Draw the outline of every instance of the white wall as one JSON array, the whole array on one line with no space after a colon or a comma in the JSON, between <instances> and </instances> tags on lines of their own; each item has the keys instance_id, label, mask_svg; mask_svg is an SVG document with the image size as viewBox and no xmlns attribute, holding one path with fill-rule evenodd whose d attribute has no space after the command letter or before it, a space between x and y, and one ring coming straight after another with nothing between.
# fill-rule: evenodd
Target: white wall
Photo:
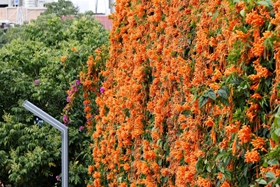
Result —
<instances>
[{"instance_id":1,"label":"white wall","mask_svg":"<svg viewBox=\"0 0 280 187\"><path fill-rule=\"evenodd\" d=\"M8 0L0 0L0 4L3 5L7 5L8 4Z\"/></svg>"},{"instance_id":2,"label":"white wall","mask_svg":"<svg viewBox=\"0 0 280 187\"><path fill-rule=\"evenodd\" d=\"M108 8L111 7L110 4L115 3L115 0L93 0L94 4L93 2L93 12L96 13L102 13L107 15L112 13L114 12L114 8L110 8L112 9ZM96 6L97 4L97 8L96 10Z\"/></svg>"}]
</instances>

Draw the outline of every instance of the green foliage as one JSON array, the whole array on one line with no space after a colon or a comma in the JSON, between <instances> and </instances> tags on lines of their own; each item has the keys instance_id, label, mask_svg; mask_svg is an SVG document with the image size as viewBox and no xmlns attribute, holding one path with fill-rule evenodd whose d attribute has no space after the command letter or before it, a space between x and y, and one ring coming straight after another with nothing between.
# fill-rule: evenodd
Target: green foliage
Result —
<instances>
[{"instance_id":1,"label":"green foliage","mask_svg":"<svg viewBox=\"0 0 280 187\"><path fill-rule=\"evenodd\" d=\"M69 15L76 15L78 13L79 9L78 7L75 7L71 1L63 0L58 0L58 2L47 3L45 6L46 6L47 10L43 13L41 14L45 15L50 14L54 14L59 17Z\"/></svg>"},{"instance_id":2,"label":"green foliage","mask_svg":"<svg viewBox=\"0 0 280 187\"><path fill-rule=\"evenodd\" d=\"M4 114L5 121L0 123L0 139L1 137L0 145L1 149L0 153L1 155L1 171L0 178L2 179L7 177L7 173L9 173L9 181L13 181L15 186L25 187L26 186L38 186L41 182L41 186L51 186L51 183L55 181L51 178L54 173L59 174L60 170L59 165L53 163L59 163L60 159L60 134L53 128L45 124L41 128L37 125L28 125L18 122L17 118L8 114ZM29 180L29 184L25 183ZM3 182L9 182L4 180L3 180Z\"/></svg>"},{"instance_id":3,"label":"green foliage","mask_svg":"<svg viewBox=\"0 0 280 187\"><path fill-rule=\"evenodd\" d=\"M24 37L24 30L23 28L27 25L20 25L22 26L16 25L15 26L10 28L5 32L1 28L0 33L0 48L2 48L5 44L9 43L13 40L15 39Z\"/></svg>"},{"instance_id":4,"label":"green foliage","mask_svg":"<svg viewBox=\"0 0 280 187\"><path fill-rule=\"evenodd\" d=\"M57 119L62 120L62 115L63 109L67 103L66 98L69 85L74 84L78 78L77 76L87 61L89 55L92 55L94 50L103 45L108 43L108 33L101 24L88 15L84 15L80 14L77 18L70 19L63 21L58 17L54 15L42 15L36 20L25 26L17 28L21 35L5 44L0 50L0 107L1 105L0 115L4 117L0 121L0 180L13 185L22 187L29 186L53 186L57 181L55 177L61 173L60 146L60 134L48 124L44 124L40 127L34 124L33 116L21 106L23 101L27 99ZM69 114L73 120L68 124L69 128L69 186L84 186L88 177L87 172L87 166L91 158L89 147L90 137L85 129L79 128L86 123L83 111L82 97L81 94L75 101L75 110L71 110ZM81 85L76 84L77 89L80 89Z\"/></svg>"},{"instance_id":5,"label":"green foliage","mask_svg":"<svg viewBox=\"0 0 280 187\"><path fill-rule=\"evenodd\" d=\"M64 27L63 29L64 22L61 21L61 19L53 14L48 15L47 13L47 15L38 17L37 20L32 20L31 22L25 30L25 35L26 35L28 39L43 42L48 46L57 47L58 43L66 39L66 37L64 33Z\"/></svg>"}]
</instances>

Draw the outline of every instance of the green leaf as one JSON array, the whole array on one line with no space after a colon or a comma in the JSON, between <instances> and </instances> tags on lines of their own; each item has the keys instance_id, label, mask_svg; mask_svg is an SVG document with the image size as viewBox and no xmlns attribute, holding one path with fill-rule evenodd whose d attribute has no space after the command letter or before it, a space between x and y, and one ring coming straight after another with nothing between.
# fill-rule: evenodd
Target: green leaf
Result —
<instances>
[{"instance_id":1,"label":"green leaf","mask_svg":"<svg viewBox=\"0 0 280 187\"><path fill-rule=\"evenodd\" d=\"M222 89L219 89L217 92L218 95L225 99L228 99L228 96L226 91Z\"/></svg>"},{"instance_id":2,"label":"green leaf","mask_svg":"<svg viewBox=\"0 0 280 187\"><path fill-rule=\"evenodd\" d=\"M275 182L275 184L280 184L280 178L279 176Z\"/></svg>"},{"instance_id":3,"label":"green leaf","mask_svg":"<svg viewBox=\"0 0 280 187\"><path fill-rule=\"evenodd\" d=\"M210 165L207 165L206 170L210 173L211 172L211 168Z\"/></svg>"},{"instance_id":4,"label":"green leaf","mask_svg":"<svg viewBox=\"0 0 280 187\"><path fill-rule=\"evenodd\" d=\"M209 89L207 93L207 96L213 100L216 100L216 95L213 89Z\"/></svg>"},{"instance_id":5,"label":"green leaf","mask_svg":"<svg viewBox=\"0 0 280 187\"><path fill-rule=\"evenodd\" d=\"M246 166L245 167L243 171L244 176L247 177L248 169L248 165Z\"/></svg>"},{"instance_id":6,"label":"green leaf","mask_svg":"<svg viewBox=\"0 0 280 187\"><path fill-rule=\"evenodd\" d=\"M280 136L280 128L279 128L275 130L274 133L278 136Z\"/></svg>"},{"instance_id":7,"label":"green leaf","mask_svg":"<svg viewBox=\"0 0 280 187\"><path fill-rule=\"evenodd\" d=\"M243 17L245 17L245 10L243 8L240 12L240 15Z\"/></svg>"},{"instance_id":8,"label":"green leaf","mask_svg":"<svg viewBox=\"0 0 280 187\"><path fill-rule=\"evenodd\" d=\"M158 160L158 165L161 166L162 166L162 164L163 160L161 159Z\"/></svg>"},{"instance_id":9,"label":"green leaf","mask_svg":"<svg viewBox=\"0 0 280 187\"><path fill-rule=\"evenodd\" d=\"M268 178L275 179L273 178L277 178L276 177L274 173L269 171L270 172L267 172L265 176Z\"/></svg>"},{"instance_id":10,"label":"green leaf","mask_svg":"<svg viewBox=\"0 0 280 187\"><path fill-rule=\"evenodd\" d=\"M216 161L217 161L224 157L227 157L229 154L225 152L221 152L223 153L218 154L215 160Z\"/></svg>"},{"instance_id":11,"label":"green leaf","mask_svg":"<svg viewBox=\"0 0 280 187\"><path fill-rule=\"evenodd\" d=\"M219 11L217 9L213 15L212 20L215 20L219 14Z\"/></svg>"},{"instance_id":12,"label":"green leaf","mask_svg":"<svg viewBox=\"0 0 280 187\"><path fill-rule=\"evenodd\" d=\"M268 167L268 163L266 162L264 162L262 166L264 167Z\"/></svg>"},{"instance_id":13,"label":"green leaf","mask_svg":"<svg viewBox=\"0 0 280 187\"><path fill-rule=\"evenodd\" d=\"M199 98L199 106L200 108L206 104L208 100L208 97L202 96Z\"/></svg>"},{"instance_id":14,"label":"green leaf","mask_svg":"<svg viewBox=\"0 0 280 187\"><path fill-rule=\"evenodd\" d=\"M225 169L224 174L227 179L231 180L232 179L231 174L231 172Z\"/></svg>"},{"instance_id":15,"label":"green leaf","mask_svg":"<svg viewBox=\"0 0 280 187\"><path fill-rule=\"evenodd\" d=\"M163 147L163 150L168 151L169 149L168 143L165 143Z\"/></svg>"},{"instance_id":16,"label":"green leaf","mask_svg":"<svg viewBox=\"0 0 280 187\"><path fill-rule=\"evenodd\" d=\"M199 171L203 171L203 159L201 158L199 158L197 163L196 164L196 170Z\"/></svg>"},{"instance_id":17,"label":"green leaf","mask_svg":"<svg viewBox=\"0 0 280 187\"><path fill-rule=\"evenodd\" d=\"M273 131L271 134L272 139L277 143L279 143L278 137Z\"/></svg>"},{"instance_id":18,"label":"green leaf","mask_svg":"<svg viewBox=\"0 0 280 187\"><path fill-rule=\"evenodd\" d=\"M165 178L164 176L163 182L166 183L167 183L169 177L167 175Z\"/></svg>"},{"instance_id":19,"label":"green leaf","mask_svg":"<svg viewBox=\"0 0 280 187\"><path fill-rule=\"evenodd\" d=\"M258 2L257 3L257 4L267 6L265 7L270 7L268 3L269 2L264 1L260 1Z\"/></svg>"},{"instance_id":20,"label":"green leaf","mask_svg":"<svg viewBox=\"0 0 280 187\"><path fill-rule=\"evenodd\" d=\"M259 184L266 185L268 183L263 179L258 179L255 181Z\"/></svg>"},{"instance_id":21,"label":"green leaf","mask_svg":"<svg viewBox=\"0 0 280 187\"><path fill-rule=\"evenodd\" d=\"M268 164L271 166L275 165L279 165L279 164L278 160L274 158L274 159L268 161Z\"/></svg>"}]
</instances>

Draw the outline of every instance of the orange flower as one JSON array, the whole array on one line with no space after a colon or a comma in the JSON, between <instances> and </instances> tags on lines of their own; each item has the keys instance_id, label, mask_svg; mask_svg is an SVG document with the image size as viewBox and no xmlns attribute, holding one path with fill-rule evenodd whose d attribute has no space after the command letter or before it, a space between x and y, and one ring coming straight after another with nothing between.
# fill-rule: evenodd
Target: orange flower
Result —
<instances>
[{"instance_id":1,"label":"orange flower","mask_svg":"<svg viewBox=\"0 0 280 187\"><path fill-rule=\"evenodd\" d=\"M229 67L225 70L224 75L228 76L229 75L230 75L235 72L237 71L235 66L233 65Z\"/></svg>"},{"instance_id":2,"label":"orange flower","mask_svg":"<svg viewBox=\"0 0 280 187\"><path fill-rule=\"evenodd\" d=\"M256 136L255 139L253 139L251 143L254 147L254 150L258 149L265 150L264 145L265 147L265 140L261 137Z\"/></svg>"},{"instance_id":3,"label":"orange flower","mask_svg":"<svg viewBox=\"0 0 280 187\"><path fill-rule=\"evenodd\" d=\"M156 157L156 155L154 151L145 151L143 156L145 160L146 159L149 160L157 158Z\"/></svg>"},{"instance_id":4,"label":"orange flower","mask_svg":"<svg viewBox=\"0 0 280 187\"><path fill-rule=\"evenodd\" d=\"M208 116L206 121L204 123L207 127L211 127L215 124L212 118L213 117Z\"/></svg>"},{"instance_id":5,"label":"orange flower","mask_svg":"<svg viewBox=\"0 0 280 187\"><path fill-rule=\"evenodd\" d=\"M245 162L250 163L258 162L260 160L260 156L258 152L259 151L253 150L252 152L248 151L246 152L245 157Z\"/></svg>"},{"instance_id":6,"label":"orange flower","mask_svg":"<svg viewBox=\"0 0 280 187\"><path fill-rule=\"evenodd\" d=\"M217 179L221 180L223 177L223 175L220 171L217 176Z\"/></svg>"},{"instance_id":7,"label":"orange flower","mask_svg":"<svg viewBox=\"0 0 280 187\"><path fill-rule=\"evenodd\" d=\"M86 87L90 87L92 83L92 81L87 79L88 80L86 80L83 82L81 83Z\"/></svg>"},{"instance_id":8,"label":"orange flower","mask_svg":"<svg viewBox=\"0 0 280 187\"><path fill-rule=\"evenodd\" d=\"M101 173L96 171L96 173L95 171L93 175L92 173L93 178L95 178L96 179L101 177Z\"/></svg>"},{"instance_id":9,"label":"orange flower","mask_svg":"<svg viewBox=\"0 0 280 187\"><path fill-rule=\"evenodd\" d=\"M91 174L93 170L93 166L91 165L89 166L88 167L88 174Z\"/></svg>"},{"instance_id":10,"label":"orange flower","mask_svg":"<svg viewBox=\"0 0 280 187\"><path fill-rule=\"evenodd\" d=\"M123 182L125 183L121 183L120 182L119 187L127 187L127 183Z\"/></svg>"},{"instance_id":11,"label":"orange flower","mask_svg":"<svg viewBox=\"0 0 280 187\"><path fill-rule=\"evenodd\" d=\"M62 64L63 63L67 60L67 56L62 56L61 59Z\"/></svg>"},{"instance_id":12,"label":"orange flower","mask_svg":"<svg viewBox=\"0 0 280 187\"><path fill-rule=\"evenodd\" d=\"M148 175L150 173L150 169L148 165L144 162L142 162L141 167L141 173L145 174L143 175Z\"/></svg>"},{"instance_id":13,"label":"orange flower","mask_svg":"<svg viewBox=\"0 0 280 187\"><path fill-rule=\"evenodd\" d=\"M126 162L123 166L124 170L127 171L130 169L130 165L127 163Z\"/></svg>"},{"instance_id":14,"label":"orange flower","mask_svg":"<svg viewBox=\"0 0 280 187\"><path fill-rule=\"evenodd\" d=\"M72 47L71 51L72 50L74 52L76 52L76 47Z\"/></svg>"},{"instance_id":15,"label":"orange flower","mask_svg":"<svg viewBox=\"0 0 280 187\"><path fill-rule=\"evenodd\" d=\"M257 42L259 43L254 43L253 45L252 52L254 56L259 57L263 56L264 52L264 44L261 42Z\"/></svg>"},{"instance_id":16,"label":"orange flower","mask_svg":"<svg viewBox=\"0 0 280 187\"><path fill-rule=\"evenodd\" d=\"M235 155L236 153L237 144L236 146L237 143L237 138L235 138L233 143L232 146L232 155Z\"/></svg>"},{"instance_id":17,"label":"orange flower","mask_svg":"<svg viewBox=\"0 0 280 187\"><path fill-rule=\"evenodd\" d=\"M219 70L215 70L215 72L212 78L212 80L214 83L217 79L218 81L222 75L222 74Z\"/></svg>"},{"instance_id":18,"label":"orange flower","mask_svg":"<svg viewBox=\"0 0 280 187\"><path fill-rule=\"evenodd\" d=\"M216 133L213 125L211 132L211 138L214 144L215 142L216 144Z\"/></svg>"},{"instance_id":19,"label":"orange flower","mask_svg":"<svg viewBox=\"0 0 280 187\"><path fill-rule=\"evenodd\" d=\"M213 83L209 84L209 87L216 91L217 90L220 88L220 85L216 83Z\"/></svg>"},{"instance_id":20,"label":"orange flower","mask_svg":"<svg viewBox=\"0 0 280 187\"><path fill-rule=\"evenodd\" d=\"M254 94L250 96L250 98L257 99L262 99L262 96L258 93L254 93Z\"/></svg>"},{"instance_id":21,"label":"orange flower","mask_svg":"<svg viewBox=\"0 0 280 187\"><path fill-rule=\"evenodd\" d=\"M217 42L218 43L216 39L213 37L211 37L210 40L209 45L213 47L217 46Z\"/></svg>"},{"instance_id":22,"label":"orange flower","mask_svg":"<svg viewBox=\"0 0 280 187\"><path fill-rule=\"evenodd\" d=\"M241 31L237 30L235 31L236 33L237 38L243 40L241 41L246 42L248 40L249 34L246 34Z\"/></svg>"},{"instance_id":23,"label":"orange flower","mask_svg":"<svg viewBox=\"0 0 280 187\"><path fill-rule=\"evenodd\" d=\"M232 171L234 168L234 163L232 161L227 165L227 169L230 171Z\"/></svg>"},{"instance_id":24,"label":"orange flower","mask_svg":"<svg viewBox=\"0 0 280 187\"><path fill-rule=\"evenodd\" d=\"M223 141L219 143L219 147L224 149L228 147L228 144L229 140L228 139L224 139Z\"/></svg>"},{"instance_id":25,"label":"orange flower","mask_svg":"<svg viewBox=\"0 0 280 187\"><path fill-rule=\"evenodd\" d=\"M211 185L211 181L207 179L201 178L203 177L198 177L197 183L199 187L209 187L213 186Z\"/></svg>"},{"instance_id":26,"label":"orange flower","mask_svg":"<svg viewBox=\"0 0 280 187\"><path fill-rule=\"evenodd\" d=\"M246 21L247 23L252 25L256 27L261 26L265 23L265 21L262 16L259 15L256 10L254 11L253 11L250 13L246 15Z\"/></svg>"},{"instance_id":27,"label":"orange flower","mask_svg":"<svg viewBox=\"0 0 280 187\"><path fill-rule=\"evenodd\" d=\"M230 184L226 181L224 181L221 185L220 187L230 187Z\"/></svg>"},{"instance_id":28,"label":"orange flower","mask_svg":"<svg viewBox=\"0 0 280 187\"><path fill-rule=\"evenodd\" d=\"M251 131L250 127L249 127L245 125L244 124L241 130L239 130L238 135L240 142L240 144L242 144L250 142L251 138Z\"/></svg>"},{"instance_id":29,"label":"orange flower","mask_svg":"<svg viewBox=\"0 0 280 187\"><path fill-rule=\"evenodd\" d=\"M152 131L152 134L151 135L154 140L158 140L160 137L159 133L156 131Z\"/></svg>"},{"instance_id":30,"label":"orange flower","mask_svg":"<svg viewBox=\"0 0 280 187\"><path fill-rule=\"evenodd\" d=\"M166 176L170 174L170 169L166 168L162 168L160 172L161 172L161 175L165 177Z\"/></svg>"},{"instance_id":31,"label":"orange flower","mask_svg":"<svg viewBox=\"0 0 280 187\"><path fill-rule=\"evenodd\" d=\"M230 125L225 127L226 133L231 134L233 133L237 133L239 128L237 125L231 124Z\"/></svg>"},{"instance_id":32,"label":"orange flower","mask_svg":"<svg viewBox=\"0 0 280 187\"><path fill-rule=\"evenodd\" d=\"M178 160L182 159L183 155L182 151L178 150L173 150L170 152L170 156L177 160Z\"/></svg>"},{"instance_id":33,"label":"orange flower","mask_svg":"<svg viewBox=\"0 0 280 187\"><path fill-rule=\"evenodd\" d=\"M91 111L91 107L87 106L84 108L84 112L86 113Z\"/></svg>"}]
</instances>

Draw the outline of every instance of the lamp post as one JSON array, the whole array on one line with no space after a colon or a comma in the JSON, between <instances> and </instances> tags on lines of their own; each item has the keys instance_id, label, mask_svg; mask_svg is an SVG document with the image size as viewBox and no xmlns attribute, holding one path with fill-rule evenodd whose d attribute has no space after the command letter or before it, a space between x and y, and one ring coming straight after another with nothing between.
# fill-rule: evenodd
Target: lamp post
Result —
<instances>
[{"instance_id":1,"label":"lamp post","mask_svg":"<svg viewBox=\"0 0 280 187\"><path fill-rule=\"evenodd\" d=\"M25 102L24 100L23 107L25 108L29 111L33 113L35 115L39 117L54 127L62 133L62 158L61 156L62 164L62 187L68 187L68 176L69 172L68 153L68 127L63 124L45 112L30 102L26 100Z\"/></svg>"}]
</instances>

